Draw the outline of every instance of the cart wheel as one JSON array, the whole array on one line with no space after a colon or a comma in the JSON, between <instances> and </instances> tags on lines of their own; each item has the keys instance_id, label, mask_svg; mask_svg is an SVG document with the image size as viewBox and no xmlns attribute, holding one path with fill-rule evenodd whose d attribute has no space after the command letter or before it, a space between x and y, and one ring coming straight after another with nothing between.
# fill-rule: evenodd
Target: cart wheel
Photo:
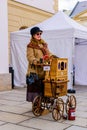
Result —
<instances>
[{"instance_id":1,"label":"cart wheel","mask_svg":"<svg viewBox=\"0 0 87 130\"><path fill-rule=\"evenodd\" d=\"M54 108L52 112L52 116L55 121L60 120L61 119L61 115L60 110L59 112L57 108Z\"/></svg>"},{"instance_id":2,"label":"cart wheel","mask_svg":"<svg viewBox=\"0 0 87 130\"><path fill-rule=\"evenodd\" d=\"M62 116L63 116L64 110L64 102L62 98L58 98L57 101L57 109L60 111L61 115Z\"/></svg>"},{"instance_id":3,"label":"cart wheel","mask_svg":"<svg viewBox=\"0 0 87 130\"><path fill-rule=\"evenodd\" d=\"M65 110L66 108L66 113L68 113L70 107L75 108L76 108L76 99L74 95L70 95L66 101L66 106Z\"/></svg>"},{"instance_id":4,"label":"cart wheel","mask_svg":"<svg viewBox=\"0 0 87 130\"><path fill-rule=\"evenodd\" d=\"M32 111L35 116L40 116L42 113L43 109L41 107L41 101L42 97L40 96L36 96L33 101L32 107Z\"/></svg>"}]
</instances>

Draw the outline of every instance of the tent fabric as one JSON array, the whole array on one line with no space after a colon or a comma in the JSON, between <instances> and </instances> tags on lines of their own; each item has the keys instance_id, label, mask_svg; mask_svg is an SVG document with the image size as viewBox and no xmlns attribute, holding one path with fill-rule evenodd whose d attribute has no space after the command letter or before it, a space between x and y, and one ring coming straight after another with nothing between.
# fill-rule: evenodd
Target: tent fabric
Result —
<instances>
[{"instance_id":1,"label":"tent fabric","mask_svg":"<svg viewBox=\"0 0 87 130\"><path fill-rule=\"evenodd\" d=\"M79 66L82 64L80 59L77 63L77 61L80 52L78 48L79 48L79 43L78 46L75 46L75 41L76 43L78 38L79 39L78 42L81 39L85 39L86 42L87 40L87 28L80 25L70 18L63 12L60 11L50 18L44 21L39 24L35 25L36 26L40 27L43 32L42 38L48 43L48 46L51 51L52 52L59 57L68 58L68 78L70 81L68 84L68 88L72 88L72 77L73 65L76 61L76 65ZM27 66L26 51L26 47L30 39L30 30L32 27L26 29L11 33L11 66L13 67L14 71L14 80L15 86L19 86L23 87L26 83L25 76L26 78ZM84 71L82 71L83 74L83 78L81 76L77 70L77 66L75 70L77 76L75 77L78 84L80 83L81 77L83 80L84 78ZM87 86L87 81L86 79L81 81L81 84L86 84ZM78 50L78 54L74 52ZM87 67L85 67L81 69L85 69ZM85 42L83 41L81 44L82 44ZM82 56L83 58L83 55Z\"/></svg>"},{"instance_id":2,"label":"tent fabric","mask_svg":"<svg viewBox=\"0 0 87 130\"><path fill-rule=\"evenodd\" d=\"M87 54L86 56L87 50L87 40L81 39L76 39L75 54L75 60L74 58L75 62L75 70L76 68L75 74L75 78L76 82L75 80L76 84L87 85L87 66L86 68L87 60Z\"/></svg>"},{"instance_id":3,"label":"tent fabric","mask_svg":"<svg viewBox=\"0 0 87 130\"><path fill-rule=\"evenodd\" d=\"M68 31L72 32L74 36L75 35L76 37L83 38L83 36L86 40L86 35L87 31L86 27L83 26L79 24L72 19L63 12L61 11L59 11L59 12L55 14L55 15L48 19L34 26L39 26L42 30L47 32L48 31L58 31L58 35L60 30L60 35L62 31L62 33L63 33L65 29L66 34L69 35L69 32L66 31ZM13 34L18 35L20 35L25 36L25 37L30 35L30 29L33 27L31 27L29 28L15 32L13 32Z\"/></svg>"},{"instance_id":4,"label":"tent fabric","mask_svg":"<svg viewBox=\"0 0 87 130\"><path fill-rule=\"evenodd\" d=\"M17 40L12 40L11 45L11 62L10 66L12 66L14 70L14 82L15 86L22 86L20 87L25 86L26 82L25 83L26 79L27 66L28 62L27 64L26 53L26 44L25 43L27 42L21 42L21 44L19 39L15 39ZM25 41L27 40L23 38L23 41Z\"/></svg>"}]
</instances>

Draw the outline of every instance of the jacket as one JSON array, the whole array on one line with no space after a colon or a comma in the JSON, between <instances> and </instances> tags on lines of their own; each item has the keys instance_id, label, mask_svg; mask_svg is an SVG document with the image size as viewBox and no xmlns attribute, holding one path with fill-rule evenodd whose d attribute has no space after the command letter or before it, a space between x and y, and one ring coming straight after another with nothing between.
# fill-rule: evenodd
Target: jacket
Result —
<instances>
[{"instance_id":1,"label":"jacket","mask_svg":"<svg viewBox=\"0 0 87 130\"><path fill-rule=\"evenodd\" d=\"M34 60L37 60L35 61L39 62L41 57L42 59L44 55L48 55L49 57L53 55L52 54L49 50L47 45L42 39L39 41L35 41L35 39L32 39L28 45L27 46L27 56L28 64L27 75L29 75L31 71L32 72L38 74L39 78L44 78L45 72L43 71L43 67L41 66L37 66L33 65Z\"/></svg>"}]
</instances>

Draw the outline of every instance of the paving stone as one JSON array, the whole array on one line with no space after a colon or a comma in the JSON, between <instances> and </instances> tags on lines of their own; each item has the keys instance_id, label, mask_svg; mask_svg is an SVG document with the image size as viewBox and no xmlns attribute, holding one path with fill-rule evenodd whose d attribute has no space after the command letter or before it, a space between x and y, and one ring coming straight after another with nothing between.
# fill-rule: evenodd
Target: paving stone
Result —
<instances>
[{"instance_id":1,"label":"paving stone","mask_svg":"<svg viewBox=\"0 0 87 130\"><path fill-rule=\"evenodd\" d=\"M87 130L87 128L83 128L78 126L72 126L66 129L67 130Z\"/></svg>"},{"instance_id":2,"label":"paving stone","mask_svg":"<svg viewBox=\"0 0 87 130\"><path fill-rule=\"evenodd\" d=\"M7 122L0 121L0 125L5 124Z\"/></svg>"},{"instance_id":3,"label":"paving stone","mask_svg":"<svg viewBox=\"0 0 87 130\"><path fill-rule=\"evenodd\" d=\"M0 112L0 121L9 122L14 123L18 123L25 120L29 119L29 117L24 116L10 113L2 112Z\"/></svg>"},{"instance_id":4,"label":"paving stone","mask_svg":"<svg viewBox=\"0 0 87 130\"><path fill-rule=\"evenodd\" d=\"M26 128L26 126L29 127L42 130L63 130L71 125L67 124L59 123L55 121L51 122L53 121L44 120L35 118L28 120L18 124L25 126Z\"/></svg>"},{"instance_id":5,"label":"paving stone","mask_svg":"<svg viewBox=\"0 0 87 130\"><path fill-rule=\"evenodd\" d=\"M87 112L87 108L86 106L85 108L86 104L83 106L79 105L79 107L77 104L77 111L81 111L80 112L82 111Z\"/></svg>"},{"instance_id":6,"label":"paving stone","mask_svg":"<svg viewBox=\"0 0 87 130\"><path fill-rule=\"evenodd\" d=\"M36 129L30 128L25 127L12 124L9 123L1 126L0 125L0 130L34 130Z\"/></svg>"},{"instance_id":7,"label":"paving stone","mask_svg":"<svg viewBox=\"0 0 87 130\"><path fill-rule=\"evenodd\" d=\"M26 99L22 97L17 97L17 94L14 98L14 95L13 97L9 95L9 96L4 95L3 98L5 100L16 101L20 101L20 102L24 100ZM0 96L0 99L2 99L2 96Z\"/></svg>"},{"instance_id":8,"label":"paving stone","mask_svg":"<svg viewBox=\"0 0 87 130\"><path fill-rule=\"evenodd\" d=\"M7 105L12 106L19 105L21 103L16 101L5 100L1 99L0 102L1 105Z\"/></svg>"},{"instance_id":9,"label":"paving stone","mask_svg":"<svg viewBox=\"0 0 87 130\"><path fill-rule=\"evenodd\" d=\"M21 102L21 103L15 106L20 107L28 108L30 112L32 109L32 103L31 102L23 101L25 102Z\"/></svg>"},{"instance_id":10,"label":"paving stone","mask_svg":"<svg viewBox=\"0 0 87 130\"><path fill-rule=\"evenodd\" d=\"M53 122L55 121L52 116L52 112L43 116L41 116L38 118L50 121L54 121ZM61 119L56 122L60 123L64 121L64 120L61 116Z\"/></svg>"},{"instance_id":11,"label":"paving stone","mask_svg":"<svg viewBox=\"0 0 87 130\"><path fill-rule=\"evenodd\" d=\"M87 110L86 112L82 111L77 111L76 113L76 117L85 118L87 119Z\"/></svg>"},{"instance_id":12,"label":"paving stone","mask_svg":"<svg viewBox=\"0 0 87 130\"><path fill-rule=\"evenodd\" d=\"M29 109L24 107L11 106L3 105L1 105L0 108L1 111L11 112L14 113L21 114L26 112L30 110Z\"/></svg>"},{"instance_id":13,"label":"paving stone","mask_svg":"<svg viewBox=\"0 0 87 130\"><path fill-rule=\"evenodd\" d=\"M86 127L87 127L87 117L86 119L82 118L75 117L77 118L74 120L67 120L63 122L68 124L75 125L83 127L81 126Z\"/></svg>"},{"instance_id":14,"label":"paving stone","mask_svg":"<svg viewBox=\"0 0 87 130\"><path fill-rule=\"evenodd\" d=\"M28 112L21 114L23 115L31 117L35 117L35 115L31 112L33 111L28 111Z\"/></svg>"}]
</instances>

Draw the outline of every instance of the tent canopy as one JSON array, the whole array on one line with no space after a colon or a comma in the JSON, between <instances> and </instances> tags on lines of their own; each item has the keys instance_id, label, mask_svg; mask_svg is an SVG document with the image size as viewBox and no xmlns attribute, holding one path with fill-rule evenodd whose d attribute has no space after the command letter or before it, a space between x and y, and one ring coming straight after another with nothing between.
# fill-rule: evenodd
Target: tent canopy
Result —
<instances>
[{"instance_id":1,"label":"tent canopy","mask_svg":"<svg viewBox=\"0 0 87 130\"><path fill-rule=\"evenodd\" d=\"M55 15L48 19L34 26L38 26L39 27L45 32L49 31L51 32L55 31L53 32L57 31L58 33L58 35L64 32L65 30L65 32L68 36L70 35L71 37L75 36L73 37L83 38L83 36L86 40L87 38L87 28L79 24L72 19L63 12L61 11L59 11L59 12L55 14ZM17 35L24 35L29 37L30 33L30 29L33 27L28 28L23 30L22 30L14 32L12 32L12 34ZM69 30L71 33L69 35Z\"/></svg>"},{"instance_id":2,"label":"tent canopy","mask_svg":"<svg viewBox=\"0 0 87 130\"><path fill-rule=\"evenodd\" d=\"M78 40L78 45L79 45L79 39L80 41L81 39L85 39L87 41L87 28L83 26L82 26L70 18L64 13L60 11L59 12L55 14L55 15L48 19L44 21L39 24L35 25L36 26L40 27L43 31L43 33L42 37L48 44L50 50L55 54L60 57L67 58L68 58L68 77L70 81L68 86L69 88L72 87L72 78L73 64L75 64L75 60L76 58L78 59L75 54L75 41L76 43ZM26 77L27 66L26 51L26 47L29 42L30 38L30 30L32 27L28 28L27 29L11 33L11 66L13 67L14 71L14 81L16 86L21 86L25 85ZM82 40L83 42L80 42L80 44L82 44L83 46L84 41ZM76 62L76 64L78 64L82 61L78 61L79 63ZM87 83L87 79L83 82ZM78 79L78 80L82 77L76 79ZM85 43L87 44L87 42L86 42ZM79 50L78 52L80 53ZM78 75L77 73L76 75Z\"/></svg>"}]
</instances>

